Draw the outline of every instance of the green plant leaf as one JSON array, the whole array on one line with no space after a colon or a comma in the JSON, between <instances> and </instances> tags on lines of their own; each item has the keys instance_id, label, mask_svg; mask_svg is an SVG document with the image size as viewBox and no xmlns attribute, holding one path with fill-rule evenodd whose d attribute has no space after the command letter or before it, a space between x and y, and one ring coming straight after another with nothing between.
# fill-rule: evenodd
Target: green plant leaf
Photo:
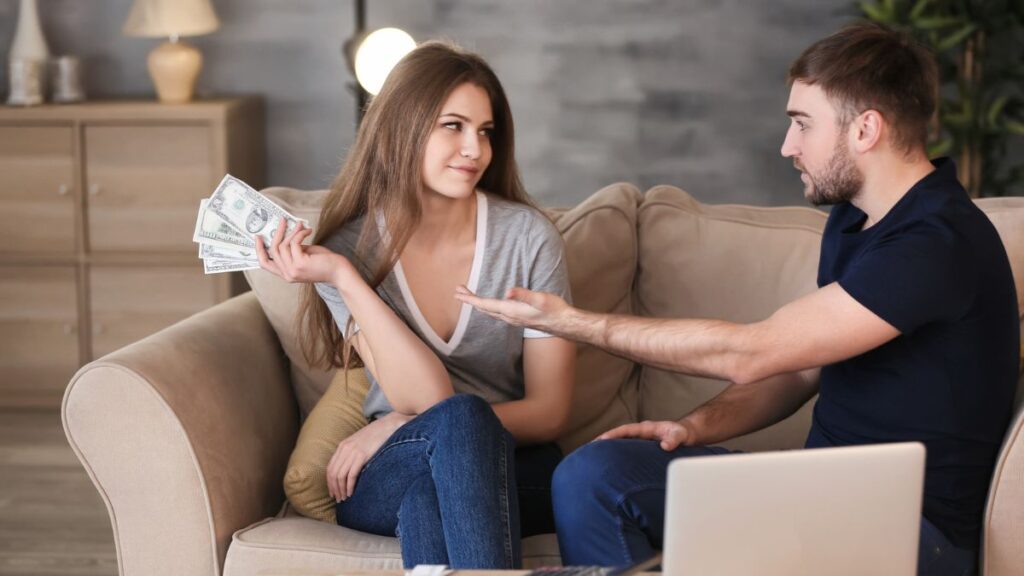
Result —
<instances>
[{"instance_id":1,"label":"green plant leaf","mask_svg":"<svg viewBox=\"0 0 1024 576\"><path fill-rule=\"evenodd\" d=\"M971 22L939 42L935 47L937 51L943 52L961 43L977 30L978 25Z\"/></svg>"},{"instance_id":2,"label":"green plant leaf","mask_svg":"<svg viewBox=\"0 0 1024 576\"><path fill-rule=\"evenodd\" d=\"M996 98L989 107L986 117L988 125L995 126L999 117L1009 100L1009 95L1003 94Z\"/></svg>"},{"instance_id":3,"label":"green plant leaf","mask_svg":"<svg viewBox=\"0 0 1024 576\"><path fill-rule=\"evenodd\" d=\"M964 19L960 17L946 16L935 16L913 19L912 24L917 28L923 30L935 30L950 27L956 25L961 25L965 23Z\"/></svg>"},{"instance_id":4,"label":"green plant leaf","mask_svg":"<svg viewBox=\"0 0 1024 576\"><path fill-rule=\"evenodd\" d=\"M913 7L909 15L909 19L913 22L918 20L918 19L931 2L931 0L918 0Z\"/></svg>"},{"instance_id":5,"label":"green plant leaf","mask_svg":"<svg viewBox=\"0 0 1024 576\"><path fill-rule=\"evenodd\" d=\"M1013 120L1007 119L1004 124L1006 128L1010 133L1024 136L1024 122Z\"/></svg>"},{"instance_id":6,"label":"green plant leaf","mask_svg":"<svg viewBox=\"0 0 1024 576\"><path fill-rule=\"evenodd\" d=\"M869 19L876 22L888 24L892 22L891 14L887 12L884 7L878 4L864 1L859 4L862 11L867 15Z\"/></svg>"},{"instance_id":7,"label":"green plant leaf","mask_svg":"<svg viewBox=\"0 0 1024 576\"><path fill-rule=\"evenodd\" d=\"M952 148L954 143L951 138L947 138L933 143L928 146L927 152L929 157L932 158L947 155Z\"/></svg>"}]
</instances>

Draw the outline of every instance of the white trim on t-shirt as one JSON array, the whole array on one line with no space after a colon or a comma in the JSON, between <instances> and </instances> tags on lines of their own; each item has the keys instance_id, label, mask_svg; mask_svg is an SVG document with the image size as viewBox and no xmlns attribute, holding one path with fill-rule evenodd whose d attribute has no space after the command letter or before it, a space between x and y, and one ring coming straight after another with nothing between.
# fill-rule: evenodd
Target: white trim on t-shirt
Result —
<instances>
[{"instance_id":1,"label":"white trim on t-shirt","mask_svg":"<svg viewBox=\"0 0 1024 576\"><path fill-rule=\"evenodd\" d=\"M395 263L394 272L403 298L418 327L432 345L440 352L448 356L457 348L463 337L467 328L472 309L469 304L463 303L461 307L458 321L450 340L446 342L437 334L424 317L408 285L400 260ZM474 256L467 285L470 291L475 293L478 286L486 243L488 215L488 202L485 194L476 190L477 203L476 242Z\"/></svg>"}]
</instances>

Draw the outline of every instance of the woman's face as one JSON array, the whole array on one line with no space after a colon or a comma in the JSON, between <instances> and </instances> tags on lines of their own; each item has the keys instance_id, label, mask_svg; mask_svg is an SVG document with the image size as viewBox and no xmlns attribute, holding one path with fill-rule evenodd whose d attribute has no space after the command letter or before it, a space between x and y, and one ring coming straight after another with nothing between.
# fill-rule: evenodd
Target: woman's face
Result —
<instances>
[{"instance_id":1,"label":"woman's face","mask_svg":"<svg viewBox=\"0 0 1024 576\"><path fill-rule=\"evenodd\" d=\"M422 169L422 179L426 190L454 199L465 198L473 194L477 184L490 163L492 157L491 140L493 124L491 103L486 90L471 83L464 83L454 89L443 105L426 144Z\"/></svg>"}]
</instances>

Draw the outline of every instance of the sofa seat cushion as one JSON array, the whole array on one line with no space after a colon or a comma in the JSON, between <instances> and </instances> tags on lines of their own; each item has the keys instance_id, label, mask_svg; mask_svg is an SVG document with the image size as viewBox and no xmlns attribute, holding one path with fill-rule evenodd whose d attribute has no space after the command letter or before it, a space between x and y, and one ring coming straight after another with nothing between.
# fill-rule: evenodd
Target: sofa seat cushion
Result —
<instances>
[{"instance_id":1,"label":"sofa seat cushion","mask_svg":"<svg viewBox=\"0 0 1024 576\"><path fill-rule=\"evenodd\" d=\"M748 323L769 317L779 306L815 290L820 240L827 216L821 211L800 207L762 208L749 206L701 204L683 190L669 186L656 186L647 192L637 215L640 252L637 285L637 312L640 316L667 318L711 318ZM677 419L719 393L728 383L644 367L640 387L640 419ZM724 443L728 447L750 451L802 447L809 426L812 402L794 416L765 430Z\"/></svg>"},{"instance_id":2,"label":"sofa seat cushion","mask_svg":"<svg viewBox=\"0 0 1024 576\"><path fill-rule=\"evenodd\" d=\"M402 568L401 555L397 538L373 535L298 516L289 515L282 517L265 519L235 533L225 561L224 576L238 576L264 573L283 574L327 574L353 570L398 570ZM529 568L545 565L561 565L557 541L553 533L526 538L523 542L524 565Z\"/></svg>"}]
</instances>

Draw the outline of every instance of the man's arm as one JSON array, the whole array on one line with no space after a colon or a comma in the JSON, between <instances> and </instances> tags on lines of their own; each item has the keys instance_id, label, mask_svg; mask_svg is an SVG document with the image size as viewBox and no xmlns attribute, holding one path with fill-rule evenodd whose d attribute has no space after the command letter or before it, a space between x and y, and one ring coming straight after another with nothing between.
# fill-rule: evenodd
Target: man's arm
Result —
<instances>
[{"instance_id":1,"label":"man's arm","mask_svg":"<svg viewBox=\"0 0 1024 576\"><path fill-rule=\"evenodd\" d=\"M793 414L816 394L819 387L820 367L807 370L777 375L759 381L746 384L732 384L715 397L678 421L643 422L624 425L602 434L598 439L627 438L642 438L659 440L663 449L672 450L678 446L712 445L768 427Z\"/></svg>"},{"instance_id":2,"label":"man's arm","mask_svg":"<svg viewBox=\"0 0 1024 576\"><path fill-rule=\"evenodd\" d=\"M898 336L899 331L859 303L837 284L833 283L782 307L766 320L749 324L740 324L717 320L659 319L592 313L571 307L556 296L517 288L509 291L505 300L479 298L461 289L456 297L495 317L514 324L528 326L563 337L588 343L643 364L677 372L723 379L742 384L763 380L771 376L823 366L867 352Z\"/></svg>"}]
</instances>

